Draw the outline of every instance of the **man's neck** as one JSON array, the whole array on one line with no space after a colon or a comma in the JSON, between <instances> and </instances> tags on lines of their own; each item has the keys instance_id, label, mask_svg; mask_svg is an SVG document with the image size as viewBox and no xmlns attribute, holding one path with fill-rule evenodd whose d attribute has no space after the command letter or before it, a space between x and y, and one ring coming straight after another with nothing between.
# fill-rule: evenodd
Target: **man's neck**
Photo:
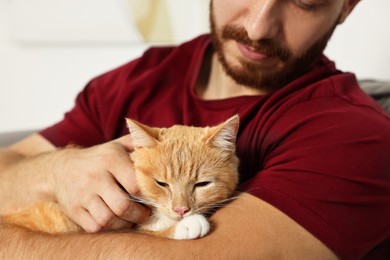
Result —
<instances>
[{"instance_id":1,"label":"man's neck","mask_svg":"<svg viewBox=\"0 0 390 260\"><path fill-rule=\"evenodd\" d=\"M213 100L224 99L241 96L249 96L262 95L267 94L260 90L253 89L242 85L237 84L231 77L227 75L219 61L216 53L209 49L206 53L201 67L196 86L196 92L199 97L205 100Z\"/></svg>"}]
</instances>

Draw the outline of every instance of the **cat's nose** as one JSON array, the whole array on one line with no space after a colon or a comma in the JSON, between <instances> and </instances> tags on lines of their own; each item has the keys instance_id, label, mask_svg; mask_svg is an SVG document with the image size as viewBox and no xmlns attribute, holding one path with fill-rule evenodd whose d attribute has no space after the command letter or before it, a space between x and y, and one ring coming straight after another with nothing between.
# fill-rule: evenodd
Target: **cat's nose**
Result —
<instances>
[{"instance_id":1,"label":"cat's nose","mask_svg":"<svg viewBox=\"0 0 390 260\"><path fill-rule=\"evenodd\" d=\"M190 210L190 208L188 207L176 207L174 208L173 209L173 210L182 216Z\"/></svg>"}]
</instances>

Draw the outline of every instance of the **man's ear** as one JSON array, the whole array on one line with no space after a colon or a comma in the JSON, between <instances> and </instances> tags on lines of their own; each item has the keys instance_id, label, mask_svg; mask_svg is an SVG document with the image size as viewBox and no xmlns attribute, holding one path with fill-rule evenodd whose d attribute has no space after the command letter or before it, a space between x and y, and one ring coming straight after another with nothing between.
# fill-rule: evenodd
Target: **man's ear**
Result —
<instances>
[{"instance_id":1,"label":"man's ear","mask_svg":"<svg viewBox=\"0 0 390 260\"><path fill-rule=\"evenodd\" d=\"M355 7L360 0L345 0L342 11L339 18L338 24L339 24L343 23L348 16Z\"/></svg>"}]
</instances>

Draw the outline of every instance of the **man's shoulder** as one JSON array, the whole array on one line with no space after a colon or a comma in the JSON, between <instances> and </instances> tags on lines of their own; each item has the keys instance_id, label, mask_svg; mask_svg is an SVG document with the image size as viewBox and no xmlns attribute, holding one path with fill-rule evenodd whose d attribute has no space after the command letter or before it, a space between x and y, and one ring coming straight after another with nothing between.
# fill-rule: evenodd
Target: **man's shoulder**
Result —
<instances>
[{"instance_id":1,"label":"man's shoulder","mask_svg":"<svg viewBox=\"0 0 390 260\"><path fill-rule=\"evenodd\" d=\"M278 101L290 110L294 107L300 107L308 113L315 113L327 111L335 111L339 108L342 113L360 113L364 111L383 117L388 117L388 115L380 105L365 91L361 87L358 80L354 74L337 70L333 62L324 57L323 58L320 65L296 80L292 82L274 96L279 96Z\"/></svg>"},{"instance_id":2,"label":"man's shoulder","mask_svg":"<svg viewBox=\"0 0 390 260\"><path fill-rule=\"evenodd\" d=\"M306 84L288 86L277 93L266 102L266 107L273 112L267 114L270 118L265 122L273 122L267 125L277 132L281 134L280 138L285 138L284 134L300 133L304 132L309 134L315 132L326 134L330 137L335 138L345 138L354 134L358 136L372 134L375 132L387 140L389 140L388 130L390 132L390 117L378 103L362 90L354 74L338 72ZM299 129L299 131L288 132L286 129L293 129Z\"/></svg>"}]
</instances>

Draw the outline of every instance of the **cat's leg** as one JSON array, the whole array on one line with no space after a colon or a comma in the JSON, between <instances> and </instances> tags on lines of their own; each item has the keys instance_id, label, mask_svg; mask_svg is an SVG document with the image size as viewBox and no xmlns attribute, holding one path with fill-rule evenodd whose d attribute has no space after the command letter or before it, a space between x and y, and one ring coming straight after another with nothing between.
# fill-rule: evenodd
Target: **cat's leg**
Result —
<instances>
[{"instance_id":1,"label":"cat's leg","mask_svg":"<svg viewBox=\"0 0 390 260\"><path fill-rule=\"evenodd\" d=\"M153 211L150 217L143 223L137 226L136 229L137 232L150 235L159 237L172 238L174 234L177 221L170 218L156 211L151 210Z\"/></svg>"},{"instance_id":2,"label":"cat's leg","mask_svg":"<svg viewBox=\"0 0 390 260\"><path fill-rule=\"evenodd\" d=\"M208 233L210 229L210 225L207 219L203 215L197 214L193 214L195 215L188 216L177 222L162 216L160 218L156 217L152 220L149 221L138 227L137 231L146 234L154 236L162 237L179 240L187 240L199 238L204 236Z\"/></svg>"},{"instance_id":3,"label":"cat's leg","mask_svg":"<svg viewBox=\"0 0 390 260\"><path fill-rule=\"evenodd\" d=\"M15 213L1 216L1 222L27 228L34 231L38 231L42 232L55 234L56 233L60 233L77 232L82 231L81 227L68 218L63 212L58 204L49 202L47 203L41 203L37 204L30 208L25 209Z\"/></svg>"},{"instance_id":4,"label":"cat's leg","mask_svg":"<svg viewBox=\"0 0 390 260\"><path fill-rule=\"evenodd\" d=\"M206 236L210 229L210 225L207 219L202 215L198 214L195 214L184 218L175 225L175 230L172 238L178 240L183 240L194 239Z\"/></svg>"}]
</instances>

